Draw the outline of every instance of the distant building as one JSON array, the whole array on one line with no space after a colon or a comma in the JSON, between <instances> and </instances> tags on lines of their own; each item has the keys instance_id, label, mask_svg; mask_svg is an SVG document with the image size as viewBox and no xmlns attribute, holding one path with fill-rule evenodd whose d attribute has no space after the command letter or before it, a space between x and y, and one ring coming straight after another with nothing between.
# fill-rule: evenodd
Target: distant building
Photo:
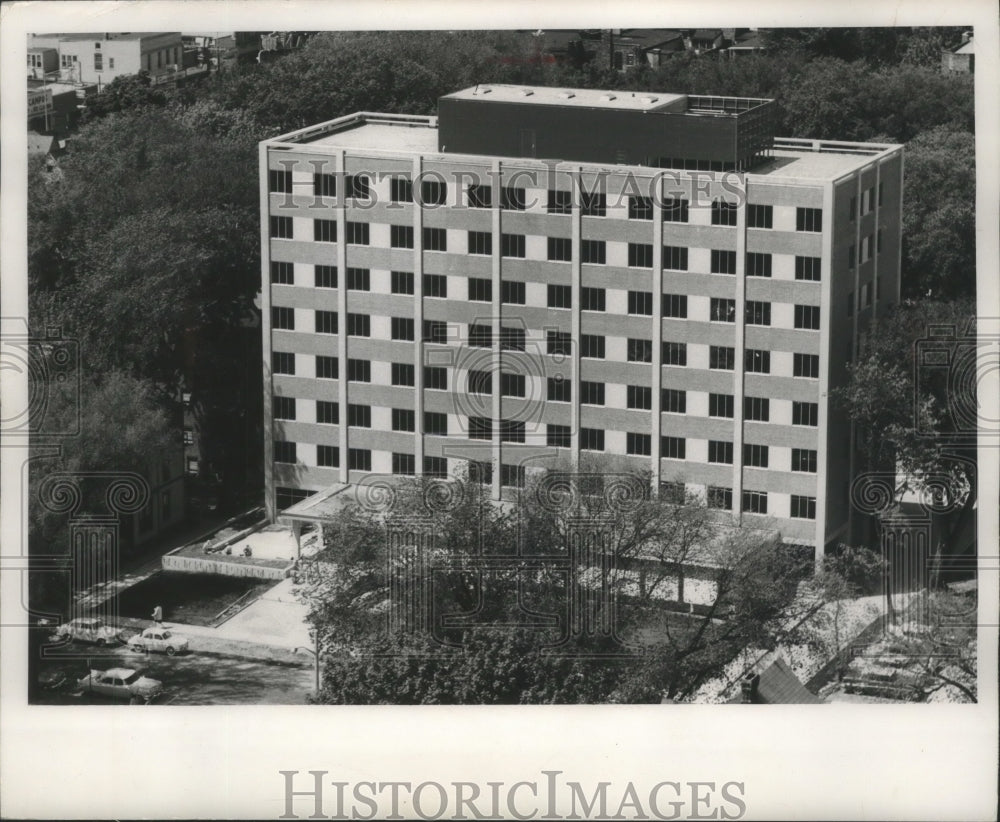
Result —
<instances>
[{"instance_id":1,"label":"distant building","mask_svg":"<svg viewBox=\"0 0 1000 822\"><path fill-rule=\"evenodd\" d=\"M729 39L730 44L724 50L728 57L733 58L744 56L765 50L762 37L759 31L751 30L737 30L733 37Z\"/></svg>"},{"instance_id":2,"label":"distant building","mask_svg":"<svg viewBox=\"0 0 1000 822\"><path fill-rule=\"evenodd\" d=\"M717 50L722 47L724 40L722 29L696 29L691 34L686 44L689 49L697 54Z\"/></svg>"},{"instance_id":3,"label":"distant building","mask_svg":"<svg viewBox=\"0 0 1000 822\"><path fill-rule=\"evenodd\" d=\"M143 32L139 33L58 33L29 35L29 70L33 55L43 68L51 63L51 51L58 51L58 76L63 82L105 85L118 77L134 75L146 70L152 76L178 70L183 64L183 44L180 32Z\"/></svg>"},{"instance_id":4,"label":"distant building","mask_svg":"<svg viewBox=\"0 0 1000 822\"><path fill-rule=\"evenodd\" d=\"M76 86L67 83L37 81L29 78L27 91L28 99L28 129L48 134L66 134L75 123L78 116L78 108L79 100Z\"/></svg>"},{"instance_id":5,"label":"distant building","mask_svg":"<svg viewBox=\"0 0 1000 822\"><path fill-rule=\"evenodd\" d=\"M655 68L662 64L670 55L680 53L686 49L682 32L678 30L654 29L622 29L606 31L603 39L604 63L610 60L613 68L622 71L645 64Z\"/></svg>"},{"instance_id":6,"label":"distant building","mask_svg":"<svg viewBox=\"0 0 1000 822\"><path fill-rule=\"evenodd\" d=\"M942 52L942 71L947 74L973 74L975 69L975 52L974 35L972 31L963 33L961 43L952 50L946 50Z\"/></svg>"}]
</instances>

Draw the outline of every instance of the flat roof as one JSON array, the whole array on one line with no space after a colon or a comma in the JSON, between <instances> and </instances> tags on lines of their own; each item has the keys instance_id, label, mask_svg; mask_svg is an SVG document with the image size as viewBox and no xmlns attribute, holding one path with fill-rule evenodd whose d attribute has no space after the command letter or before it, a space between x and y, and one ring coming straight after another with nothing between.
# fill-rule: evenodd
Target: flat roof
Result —
<instances>
[{"instance_id":1,"label":"flat roof","mask_svg":"<svg viewBox=\"0 0 1000 822\"><path fill-rule=\"evenodd\" d=\"M431 153L438 154L438 128L424 124L406 125L364 121L362 120L352 126L326 134L315 139L303 141L313 145L329 145L347 148L375 148L384 150L426 154Z\"/></svg>"},{"instance_id":2,"label":"flat roof","mask_svg":"<svg viewBox=\"0 0 1000 822\"><path fill-rule=\"evenodd\" d=\"M748 170L747 174L759 176L787 177L819 181L835 179L866 165L886 146L876 146L877 150L865 153L803 150L776 148L771 151L772 159Z\"/></svg>"},{"instance_id":3,"label":"flat roof","mask_svg":"<svg viewBox=\"0 0 1000 822\"><path fill-rule=\"evenodd\" d=\"M445 95L442 99L479 100L493 102L521 103L539 105L598 108L617 110L652 111L684 101L688 95L655 92L585 89L497 84L482 84Z\"/></svg>"}]
</instances>

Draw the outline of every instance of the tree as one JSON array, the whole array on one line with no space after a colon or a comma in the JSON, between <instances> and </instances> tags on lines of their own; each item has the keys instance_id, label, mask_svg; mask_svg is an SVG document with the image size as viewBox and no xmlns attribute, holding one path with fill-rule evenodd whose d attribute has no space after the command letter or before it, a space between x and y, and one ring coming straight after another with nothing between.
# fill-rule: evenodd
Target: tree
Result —
<instances>
[{"instance_id":1,"label":"tree","mask_svg":"<svg viewBox=\"0 0 1000 822\"><path fill-rule=\"evenodd\" d=\"M92 97L87 104L85 111L85 120L98 119L114 112L151 106L162 106L166 104L167 98L165 92L153 86L149 73L144 70L137 74L119 76L103 87L100 93Z\"/></svg>"}]
</instances>

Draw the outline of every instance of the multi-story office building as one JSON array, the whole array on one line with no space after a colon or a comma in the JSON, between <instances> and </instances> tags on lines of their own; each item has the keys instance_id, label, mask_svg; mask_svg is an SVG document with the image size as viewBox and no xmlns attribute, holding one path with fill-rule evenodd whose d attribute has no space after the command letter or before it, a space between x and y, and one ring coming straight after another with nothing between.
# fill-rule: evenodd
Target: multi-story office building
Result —
<instances>
[{"instance_id":1,"label":"multi-story office building","mask_svg":"<svg viewBox=\"0 0 1000 822\"><path fill-rule=\"evenodd\" d=\"M899 298L902 147L773 137L773 101L759 99L479 85L441 98L438 117L359 113L268 140L260 148L262 231L267 505L270 515L314 492L373 473L449 473L468 462L472 478L490 484L496 497L523 481L524 470L561 455L573 462L593 451L651 470L655 482L672 494L687 486L742 521L774 524L786 538L823 548L848 528L851 426L830 402L830 390L844 381L857 338L874 316Z\"/></svg>"}]
</instances>

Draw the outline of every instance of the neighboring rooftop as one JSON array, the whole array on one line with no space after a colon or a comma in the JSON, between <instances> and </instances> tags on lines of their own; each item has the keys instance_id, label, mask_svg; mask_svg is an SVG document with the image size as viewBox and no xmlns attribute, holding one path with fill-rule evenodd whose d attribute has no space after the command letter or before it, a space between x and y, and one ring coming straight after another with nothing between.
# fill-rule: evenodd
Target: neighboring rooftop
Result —
<instances>
[{"instance_id":1,"label":"neighboring rooftop","mask_svg":"<svg viewBox=\"0 0 1000 822\"><path fill-rule=\"evenodd\" d=\"M438 152L438 138L437 129L422 123L407 125L400 123L390 123L364 119L354 126L327 134L310 141L316 145L333 145L346 148L375 148L386 150L426 154Z\"/></svg>"},{"instance_id":2,"label":"neighboring rooftop","mask_svg":"<svg viewBox=\"0 0 1000 822\"><path fill-rule=\"evenodd\" d=\"M676 110L686 108L687 95L654 92L612 91L589 89L571 89L554 87L522 86L499 84L482 84L446 95L441 99L472 100L486 100L494 102L520 103L569 107L582 107L638 111Z\"/></svg>"}]
</instances>

